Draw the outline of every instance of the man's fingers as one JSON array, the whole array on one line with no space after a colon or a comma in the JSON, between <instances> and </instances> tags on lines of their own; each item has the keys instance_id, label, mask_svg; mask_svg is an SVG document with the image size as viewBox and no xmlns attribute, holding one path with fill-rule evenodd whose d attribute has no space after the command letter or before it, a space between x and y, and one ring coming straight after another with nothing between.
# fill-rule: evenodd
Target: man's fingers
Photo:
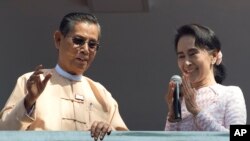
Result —
<instances>
[{"instance_id":1,"label":"man's fingers","mask_svg":"<svg viewBox=\"0 0 250 141\"><path fill-rule=\"evenodd\" d=\"M101 133L104 126L104 122L98 122L94 132L94 138L97 139L98 139Z\"/></svg>"},{"instance_id":2,"label":"man's fingers","mask_svg":"<svg viewBox=\"0 0 250 141\"><path fill-rule=\"evenodd\" d=\"M107 135L110 135L112 130L111 126L109 124L109 126L108 130Z\"/></svg>"},{"instance_id":3,"label":"man's fingers","mask_svg":"<svg viewBox=\"0 0 250 141\"><path fill-rule=\"evenodd\" d=\"M97 127L98 122L96 121L94 122L93 123L90 130L91 132L91 137L95 137L95 131Z\"/></svg>"},{"instance_id":4,"label":"man's fingers","mask_svg":"<svg viewBox=\"0 0 250 141\"><path fill-rule=\"evenodd\" d=\"M103 140L105 136L109 131L109 125L104 123L100 134L99 136L101 141L102 140Z\"/></svg>"},{"instance_id":5,"label":"man's fingers","mask_svg":"<svg viewBox=\"0 0 250 141\"><path fill-rule=\"evenodd\" d=\"M92 125L90 131L91 129L91 137L93 137L95 141L98 140L99 137L101 141L102 140L103 140L106 134L110 135L108 134L110 134L112 129L109 124L108 124L104 122L99 122L95 121Z\"/></svg>"},{"instance_id":6,"label":"man's fingers","mask_svg":"<svg viewBox=\"0 0 250 141\"><path fill-rule=\"evenodd\" d=\"M90 130L91 132L91 137L94 138L94 141L97 141L99 137L100 140L103 140L106 134L110 135L112 129L109 124L108 124L104 122L102 122L94 121L92 125Z\"/></svg>"},{"instance_id":7,"label":"man's fingers","mask_svg":"<svg viewBox=\"0 0 250 141\"><path fill-rule=\"evenodd\" d=\"M39 64L41 65L36 66L32 75L37 75L42 73L44 73L40 70L44 68L43 65Z\"/></svg>"},{"instance_id":8,"label":"man's fingers","mask_svg":"<svg viewBox=\"0 0 250 141\"><path fill-rule=\"evenodd\" d=\"M38 67L37 65L32 75L29 77L28 82L33 83L35 82L33 81L38 81L38 78L40 81L40 76L38 75L43 74L43 71L41 69L44 67L42 65L38 65Z\"/></svg>"},{"instance_id":9,"label":"man's fingers","mask_svg":"<svg viewBox=\"0 0 250 141\"><path fill-rule=\"evenodd\" d=\"M44 86L46 85L49 80L52 76L52 74L50 73L48 74L47 74L42 82Z\"/></svg>"},{"instance_id":10,"label":"man's fingers","mask_svg":"<svg viewBox=\"0 0 250 141\"><path fill-rule=\"evenodd\" d=\"M41 69L43 69L43 65L41 64L35 67L35 71L37 71Z\"/></svg>"}]
</instances>

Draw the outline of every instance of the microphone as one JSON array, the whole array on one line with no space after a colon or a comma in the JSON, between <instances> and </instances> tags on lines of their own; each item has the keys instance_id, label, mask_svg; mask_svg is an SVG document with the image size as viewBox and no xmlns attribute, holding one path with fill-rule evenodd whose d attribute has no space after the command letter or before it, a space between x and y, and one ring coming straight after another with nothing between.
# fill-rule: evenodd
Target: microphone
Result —
<instances>
[{"instance_id":1,"label":"microphone","mask_svg":"<svg viewBox=\"0 0 250 141\"><path fill-rule=\"evenodd\" d=\"M175 84L174 92L173 97L173 103L174 117L174 121L177 122L181 121L182 120L181 109L180 93L180 86L182 82L182 80L180 76L178 75L173 75L171 78L171 82L172 80Z\"/></svg>"}]
</instances>

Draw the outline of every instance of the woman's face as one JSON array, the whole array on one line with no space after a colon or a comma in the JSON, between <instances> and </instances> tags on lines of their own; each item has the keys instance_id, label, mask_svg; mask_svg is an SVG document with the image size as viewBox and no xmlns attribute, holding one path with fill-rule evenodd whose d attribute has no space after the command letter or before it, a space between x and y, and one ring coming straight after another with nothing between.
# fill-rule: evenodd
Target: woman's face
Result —
<instances>
[{"instance_id":1,"label":"woman's face","mask_svg":"<svg viewBox=\"0 0 250 141\"><path fill-rule=\"evenodd\" d=\"M215 64L216 58L212 56L214 55L209 54L209 52L205 49L195 46L195 39L194 37L190 35L185 35L187 36L182 36L179 40L177 44L177 54L178 66L181 71L181 73L187 75L193 87L199 87L211 83L215 82L214 78L213 67L214 62Z\"/></svg>"}]
</instances>

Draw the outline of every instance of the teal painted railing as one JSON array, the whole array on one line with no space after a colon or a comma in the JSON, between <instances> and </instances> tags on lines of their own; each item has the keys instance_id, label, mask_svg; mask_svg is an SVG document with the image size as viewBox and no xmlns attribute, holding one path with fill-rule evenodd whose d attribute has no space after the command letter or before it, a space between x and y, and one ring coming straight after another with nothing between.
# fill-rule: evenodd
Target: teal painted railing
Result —
<instances>
[{"instance_id":1,"label":"teal painted railing","mask_svg":"<svg viewBox=\"0 0 250 141\"><path fill-rule=\"evenodd\" d=\"M110 135L105 137L103 141L229 141L229 133L227 132L191 132L171 131L113 131ZM93 138L91 138L90 133L91 132L72 131L0 131L0 141L93 141Z\"/></svg>"}]
</instances>

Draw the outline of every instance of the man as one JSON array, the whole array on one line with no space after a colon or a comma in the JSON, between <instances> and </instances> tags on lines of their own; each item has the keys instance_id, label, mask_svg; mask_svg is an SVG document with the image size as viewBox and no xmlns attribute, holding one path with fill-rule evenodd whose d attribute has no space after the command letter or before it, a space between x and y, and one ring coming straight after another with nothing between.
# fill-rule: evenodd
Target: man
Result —
<instances>
[{"instance_id":1,"label":"man","mask_svg":"<svg viewBox=\"0 0 250 141\"><path fill-rule=\"evenodd\" d=\"M62 19L59 30L54 33L54 37L55 45L58 51L58 63L54 69L43 69L42 65L37 66L34 72L27 73L21 76L17 81L17 83L12 93L0 114L0 129L5 130L85 130L83 131L91 130L91 135L96 141L99 137L102 140L106 134L109 134L113 130L128 130L119 113L117 102L113 99L111 95L101 84L94 81L87 77L82 75L88 68L94 59L99 47L99 40L101 32L101 28L96 17L90 14L82 13L69 13Z\"/></svg>"}]
</instances>

